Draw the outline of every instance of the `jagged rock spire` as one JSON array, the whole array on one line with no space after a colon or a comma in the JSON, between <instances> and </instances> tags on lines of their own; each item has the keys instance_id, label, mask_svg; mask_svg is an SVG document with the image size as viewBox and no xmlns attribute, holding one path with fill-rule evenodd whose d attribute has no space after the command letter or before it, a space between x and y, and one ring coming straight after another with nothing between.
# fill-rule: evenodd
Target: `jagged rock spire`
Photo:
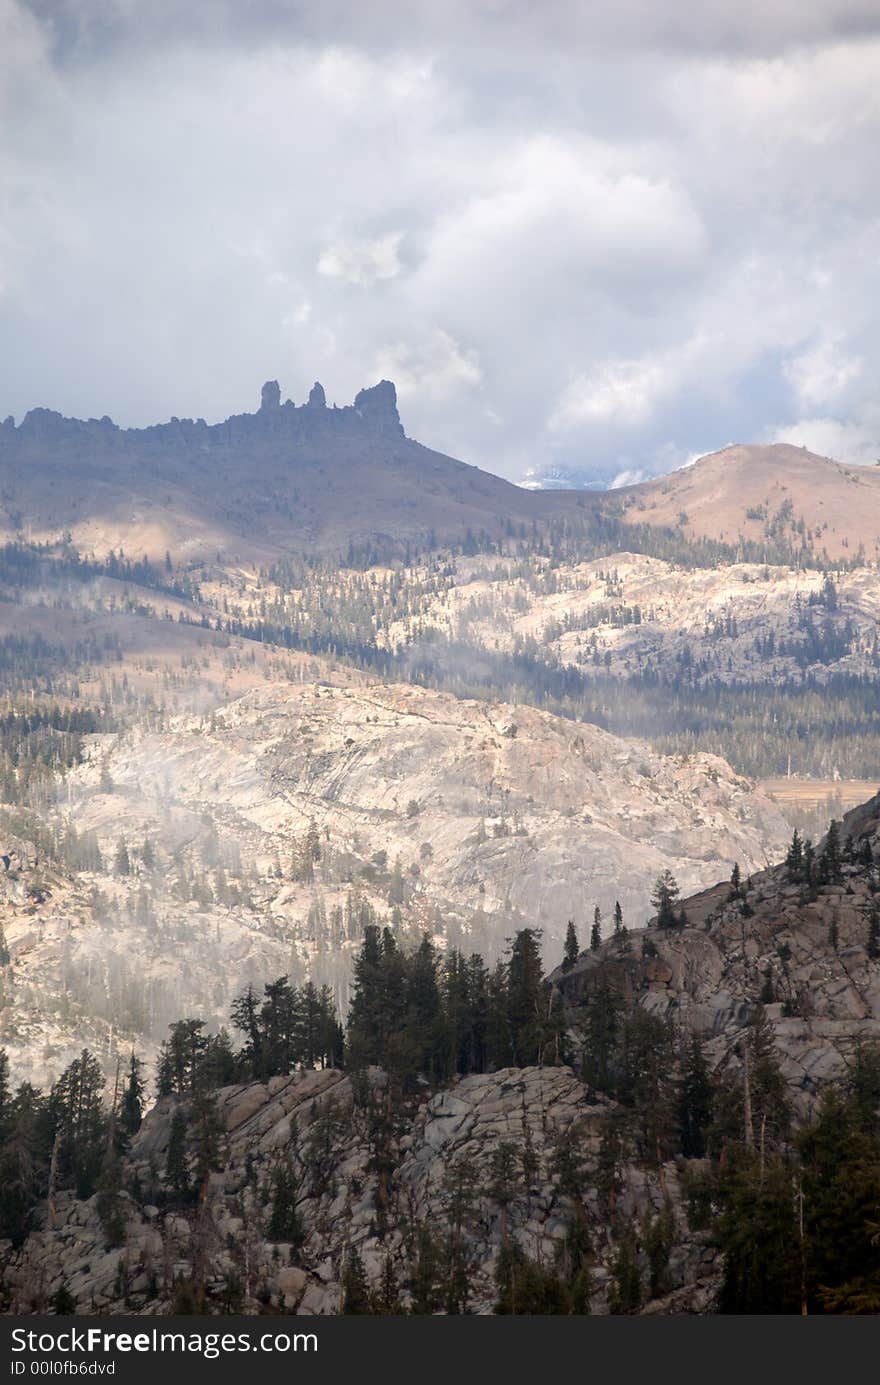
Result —
<instances>
[{"instance_id":1,"label":"jagged rock spire","mask_svg":"<svg viewBox=\"0 0 880 1385\"><path fill-rule=\"evenodd\" d=\"M404 435L397 408L396 386L390 381L383 380L371 388L362 389L355 398L354 406L377 433L392 435Z\"/></svg>"}]
</instances>

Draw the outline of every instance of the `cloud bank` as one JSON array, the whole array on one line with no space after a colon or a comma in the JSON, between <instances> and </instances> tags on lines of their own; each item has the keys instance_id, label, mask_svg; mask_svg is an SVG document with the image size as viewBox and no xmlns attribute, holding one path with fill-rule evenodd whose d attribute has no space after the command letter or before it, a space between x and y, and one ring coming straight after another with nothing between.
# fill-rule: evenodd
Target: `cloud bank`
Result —
<instances>
[{"instance_id":1,"label":"cloud bank","mask_svg":"<svg viewBox=\"0 0 880 1385\"><path fill-rule=\"evenodd\" d=\"M514 479L548 470L592 483L661 471L732 440L791 440L847 460L872 463L880 453L880 332L873 309L880 289L880 182L873 174L880 137L880 13L874 0L769 0L764 6L612 0L586 5L480 0L448 4L201 0L0 0L0 415L42 405L139 425L176 414L214 419L254 405L266 377L300 402L317 376L340 403L384 374L396 380L409 434Z\"/></svg>"}]
</instances>

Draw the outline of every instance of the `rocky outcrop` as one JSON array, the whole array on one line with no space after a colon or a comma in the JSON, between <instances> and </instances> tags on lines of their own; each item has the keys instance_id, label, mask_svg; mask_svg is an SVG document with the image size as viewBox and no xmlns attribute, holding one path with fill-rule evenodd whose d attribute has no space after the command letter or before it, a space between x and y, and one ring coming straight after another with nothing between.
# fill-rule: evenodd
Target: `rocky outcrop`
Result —
<instances>
[{"instance_id":1,"label":"rocky outcrop","mask_svg":"<svg viewBox=\"0 0 880 1385\"><path fill-rule=\"evenodd\" d=\"M354 405L370 428L377 436L404 437L404 431L398 414L396 390L393 383L383 379L374 387L362 390L355 396Z\"/></svg>"},{"instance_id":2,"label":"rocky outcrop","mask_svg":"<svg viewBox=\"0 0 880 1385\"><path fill-rule=\"evenodd\" d=\"M629 1004L637 1004L703 1037L718 1069L739 1063L740 1040L759 1003L772 1022L784 1076L803 1115L810 1111L826 1083L846 1076L858 1045L880 1040L880 960L870 943L871 918L880 908L880 799L879 795L844 818L840 837L851 842L836 878L812 886L793 878L785 864L754 874L737 893L725 882L684 901L687 927L668 929L649 927L623 947L612 938L596 951L583 954L569 971L557 970L552 977L576 1024L600 978L608 979Z\"/></svg>"},{"instance_id":3,"label":"rocky outcrop","mask_svg":"<svg viewBox=\"0 0 880 1385\"><path fill-rule=\"evenodd\" d=\"M305 1315L339 1312L345 1256L356 1247L373 1287L390 1264L404 1309L408 1308L418 1228L442 1230L448 1219L448 1176L456 1167L468 1169L470 1203L463 1232L470 1285L469 1312L492 1313L497 1296L495 1268L505 1238L545 1265L555 1264L575 1213L571 1199L558 1191L553 1152L567 1132L574 1133L585 1156L594 1164L609 1103L591 1099L570 1068L509 1069L462 1078L448 1089L424 1098L390 1150L390 1167L377 1174L368 1112L349 1078L332 1070L220 1090L216 1103L225 1130L221 1170L212 1174L202 1206L185 1211L125 1200L125 1239L121 1247L106 1248L95 1197L84 1204L65 1194L57 1200L54 1226L43 1223L20 1251L7 1257L6 1277L16 1311L35 1311L65 1285L80 1312L167 1313L174 1299L175 1281L198 1282L216 1309L234 1280L243 1287L242 1311L286 1310ZM712 1306L718 1275L717 1255L700 1234L689 1232L677 1167L673 1162L651 1174L632 1164L622 1170L616 1201L618 1216L645 1226L665 1209L673 1224L663 1295L647 1300L644 1311L704 1311ZM297 1211L305 1237L299 1247L267 1239L269 1174L282 1158L292 1162L298 1181ZM148 1116L132 1147L127 1170L138 1175L146 1199L167 1151L174 1102L166 1098ZM592 1312L607 1312L615 1248L601 1194L593 1187L583 1202L594 1243ZM491 1158L503 1141L521 1155L527 1144L533 1155L529 1178L504 1209L491 1191ZM385 1075L374 1069L367 1075L374 1101L382 1096ZM328 1143L333 1153L321 1163L314 1152Z\"/></svg>"}]
</instances>

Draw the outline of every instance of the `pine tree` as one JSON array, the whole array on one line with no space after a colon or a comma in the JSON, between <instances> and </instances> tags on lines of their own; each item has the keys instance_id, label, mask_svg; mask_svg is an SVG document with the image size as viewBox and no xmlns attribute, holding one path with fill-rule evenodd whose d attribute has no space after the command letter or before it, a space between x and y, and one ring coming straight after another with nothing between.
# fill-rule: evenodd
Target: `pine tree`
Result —
<instances>
[{"instance_id":1,"label":"pine tree","mask_svg":"<svg viewBox=\"0 0 880 1385\"><path fill-rule=\"evenodd\" d=\"M427 1316L436 1314L441 1306L442 1266L441 1250L435 1234L430 1225L421 1222L416 1233L415 1258L413 1269L408 1285L412 1298L412 1310L413 1315Z\"/></svg>"},{"instance_id":2,"label":"pine tree","mask_svg":"<svg viewBox=\"0 0 880 1385\"><path fill-rule=\"evenodd\" d=\"M602 917L600 908L597 905L594 910L593 921L591 928L590 941L590 948L593 952L599 950L601 943L601 927Z\"/></svg>"},{"instance_id":3,"label":"pine tree","mask_svg":"<svg viewBox=\"0 0 880 1385\"><path fill-rule=\"evenodd\" d=\"M124 837L120 837L116 849L114 857L114 870L115 874L121 877L126 877L130 874L131 870L130 860L126 842Z\"/></svg>"},{"instance_id":4,"label":"pine tree","mask_svg":"<svg viewBox=\"0 0 880 1385\"><path fill-rule=\"evenodd\" d=\"M820 857L820 872L823 880L834 883L842 879L842 855L839 825L836 820L832 820L829 827Z\"/></svg>"},{"instance_id":5,"label":"pine tree","mask_svg":"<svg viewBox=\"0 0 880 1385\"><path fill-rule=\"evenodd\" d=\"M7 1131L12 1105L12 1098L9 1080L9 1064L8 1055L5 1049L0 1049L0 1141L4 1137Z\"/></svg>"},{"instance_id":6,"label":"pine tree","mask_svg":"<svg viewBox=\"0 0 880 1385\"><path fill-rule=\"evenodd\" d=\"M760 1148L787 1135L790 1125L790 1108L786 1084L780 1066L775 1043L775 1032L762 1007L758 1005L745 1038L748 1047L751 1114L757 1142Z\"/></svg>"},{"instance_id":7,"label":"pine tree","mask_svg":"<svg viewBox=\"0 0 880 1385\"><path fill-rule=\"evenodd\" d=\"M298 1182L291 1163L289 1159L283 1159L273 1169L270 1177L271 1195L271 1208L267 1231L268 1238L272 1241L290 1242L294 1249L299 1249L304 1237L303 1227L296 1206Z\"/></svg>"},{"instance_id":8,"label":"pine tree","mask_svg":"<svg viewBox=\"0 0 880 1385\"><path fill-rule=\"evenodd\" d=\"M614 920L614 936L619 938L625 933L623 911L619 901L615 901L613 918Z\"/></svg>"},{"instance_id":9,"label":"pine tree","mask_svg":"<svg viewBox=\"0 0 880 1385\"><path fill-rule=\"evenodd\" d=\"M618 1246L613 1268L613 1286L609 1302L609 1309L612 1314L631 1314L636 1312L642 1302L642 1288L635 1234L631 1227L627 1227L619 1237Z\"/></svg>"},{"instance_id":10,"label":"pine tree","mask_svg":"<svg viewBox=\"0 0 880 1385\"><path fill-rule=\"evenodd\" d=\"M545 1003L543 974L539 946L540 932L526 928L517 932L512 945L507 970L508 1012L514 1063L522 1067L542 1061L543 1053Z\"/></svg>"},{"instance_id":11,"label":"pine tree","mask_svg":"<svg viewBox=\"0 0 880 1385\"><path fill-rule=\"evenodd\" d=\"M124 1090L120 1108L119 1124L128 1138L134 1135L140 1127L143 1115L143 1097L145 1088L142 1075L143 1063L132 1052L130 1059L128 1079Z\"/></svg>"},{"instance_id":12,"label":"pine tree","mask_svg":"<svg viewBox=\"0 0 880 1385\"><path fill-rule=\"evenodd\" d=\"M681 1151L688 1158L702 1158L706 1151L706 1136L712 1121L713 1092L710 1074L703 1045L698 1035L694 1034L685 1049L682 1070L679 1110Z\"/></svg>"},{"instance_id":13,"label":"pine tree","mask_svg":"<svg viewBox=\"0 0 880 1385\"><path fill-rule=\"evenodd\" d=\"M795 827L785 860L785 864L789 877L793 881L798 881L803 878L804 866L803 842L797 829Z\"/></svg>"},{"instance_id":14,"label":"pine tree","mask_svg":"<svg viewBox=\"0 0 880 1385\"><path fill-rule=\"evenodd\" d=\"M373 1298L374 1313L382 1315L400 1315L404 1311L400 1299L399 1289L392 1256L389 1252L384 1259L378 1288Z\"/></svg>"},{"instance_id":15,"label":"pine tree","mask_svg":"<svg viewBox=\"0 0 880 1385\"><path fill-rule=\"evenodd\" d=\"M574 966L578 959L580 951L577 934L573 920L568 920L564 948L562 966L563 971L567 972Z\"/></svg>"},{"instance_id":16,"label":"pine tree","mask_svg":"<svg viewBox=\"0 0 880 1385\"><path fill-rule=\"evenodd\" d=\"M623 1008L622 999L611 983L605 964L600 964L595 981L589 992L583 1029L583 1048L582 1075L586 1084L610 1095L613 1087L613 1058L620 1026L620 1018Z\"/></svg>"},{"instance_id":17,"label":"pine tree","mask_svg":"<svg viewBox=\"0 0 880 1385\"><path fill-rule=\"evenodd\" d=\"M514 1201L521 1190L520 1176L521 1170L517 1147L513 1142L504 1140L495 1146L491 1152L489 1167L489 1178L486 1189L488 1197L498 1204L500 1211L500 1226L502 1245L507 1243L507 1217L509 1204Z\"/></svg>"},{"instance_id":18,"label":"pine tree","mask_svg":"<svg viewBox=\"0 0 880 1385\"><path fill-rule=\"evenodd\" d=\"M62 1281L51 1302L52 1311L57 1316L70 1316L76 1314L76 1301L65 1283Z\"/></svg>"},{"instance_id":19,"label":"pine tree","mask_svg":"<svg viewBox=\"0 0 880 1385\"><path fill-rule=\"evenodd\" d=\"M116 1150L111 1146L107 1151L98 1186L97 1203L98 1214L104 1234L105 1244L109 1249L123 1244L125 1237L125 1203L120 1195L122 1185L120 1164Z\"/></svg>"},{"instance_id":20,"label":"pine tree","mask_svg":"<svg viewBox=\"0 0 880 1385\"><path fill-rule=\"evenodd\" d=\"M880 911L875 905L870 912L867 939L867 954L870 959L877 960L880 955Z\"/></svg>"},{"instance_id":21,"label":"pine tree","mask_svg":"<svg viewBox=\"0 0 880 1385\"><path fill-rule=\"evenodd\" d=\"M172 1116L166 1161L165 1178L168 1185L177 1199L185 1202L190 1197L190 1181L187 1151L187 1120L183 1109L177 1106Z\"/></svg>"},{"instance_id":22,"label":"pine tree","mask_svg":"<svg viewBox=\"0 0 880 1385\"><path fill-rule=\"evenodd\" d=\"M103 1162L107 1142L108 1122L103 1108L102 1097L105 1081L100 1065L95 1057L86 1049L63 1073L50 1091L48 1112L53 1142L57 1139L58 1156L57 1163L58 1186L74 1186L79 1197L87 1198L95 1191Z\"/></svg>"},{"instance_id":23,"label":"pine tree","mask_svg":"<svg viewBox=\"0 0 880 1385\"><path fill-rule=\"evenodd\" d=\"M667 868L661 874L656 881L651 894L651 903L656 913L656 923L658 927L666 929L678 926L679 920L674 909L679 897L679 887L675 878Z\"/></svg>"},{"instance_id":24,"label":"pine tree","mask_svg":"<svg viewBox=\"0 0 880 1385\"><path fill-rule=\"evenodd\" d=\"M357 1247L351 1247L346 1257L342 1281L343 1294L342 1311L343 1315L362 1315L371 1313L371 1297L366 1273L361 1255Z\"/></svg>"},{"instance_id":25,"label":"pine tree","mask_svg":"<svg viewBox=\"0 0 880 1385\"><path fill-rule=\"evenodd\" d=\"M213 1093L201 1090L195 1094L192 1106L192 1126L196 1160L196 1183L201 1190L205 1189L211 1172L219 1170L222 1166L220 1153L223 1130L217 1110L216 1099Z\"/></svg>"}]
</instances>

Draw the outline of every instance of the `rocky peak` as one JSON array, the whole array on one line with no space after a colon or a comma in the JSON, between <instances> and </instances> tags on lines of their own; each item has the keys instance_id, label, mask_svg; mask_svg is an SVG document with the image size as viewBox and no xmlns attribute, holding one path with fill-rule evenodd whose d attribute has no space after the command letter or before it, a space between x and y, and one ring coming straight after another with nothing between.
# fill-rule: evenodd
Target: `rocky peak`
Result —
<instances>
[{"instance_id":1,"label":"rocky peak","mask_svg":"<svg viewBox=\"0 0 880 1385\"><path fill-rule=\"evenodd\" d=\"M261 392L261 399L260 412L266 412L276 409L280 406L280 387L277 380L272 380L264 383Z\"/></svg>"},{"instance_id":2,"label":"rocky peak","mask_svg":"<svg viewBox=\"0 0 880 1385\"><path fill-rule=\"evenodd\" d=\"M309 393L308 400L308 405L313 408L326 408L326 396L324 388L319 382L315 382Z\"/></svg>"},{"instance_id":3,"label":"rocky peak","mask_svg":"<svg viewBox=\"0 0 880 1385\"><path fill-rule=\"evenodd\" d=\"M372 387L363 389L355 396L354 407L368 424L371 430L381 435L394 436L404 436L404 431L398 414L396 390L394 384L386 379Z\"/></svg>"}]
</instances>

